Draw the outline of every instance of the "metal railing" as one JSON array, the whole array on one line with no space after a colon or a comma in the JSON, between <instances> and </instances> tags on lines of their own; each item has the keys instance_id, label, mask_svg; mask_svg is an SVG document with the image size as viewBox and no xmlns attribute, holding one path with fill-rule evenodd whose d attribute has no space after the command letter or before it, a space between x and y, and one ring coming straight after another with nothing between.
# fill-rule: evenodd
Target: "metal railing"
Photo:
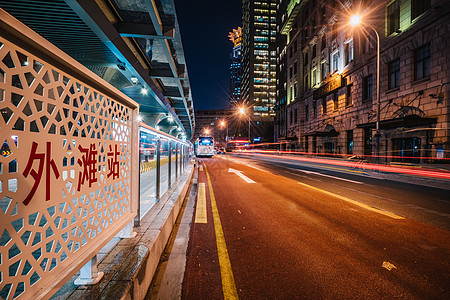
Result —
<instances>
[{"instance_id":1,"label":"metal railing","mask_svg":"<svg viewBox=\"0 0 450 300\"><path fill-rule=\"evenodd\" d=\"M140 160L140 181L139 218L142 218L151 208L155 204L159 202L164 193L171 189L173 185L185 170L190 160L192 145L188 143L157 130L141 122L139 129L140 129L140 134L139 154Z\"/></svg>"}]
</instances>

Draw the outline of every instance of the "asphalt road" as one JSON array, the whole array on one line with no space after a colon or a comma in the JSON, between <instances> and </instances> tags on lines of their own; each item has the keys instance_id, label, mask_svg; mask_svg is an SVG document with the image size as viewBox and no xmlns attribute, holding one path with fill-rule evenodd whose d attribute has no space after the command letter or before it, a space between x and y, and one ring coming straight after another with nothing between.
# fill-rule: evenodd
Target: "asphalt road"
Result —
<instances>
[{"instance_id":1,"label":"asphalt road","mask_svg":"<svg viewBox=\"0 0 450 300\"><path fill-rule=\"evenodd\" d=\"M448 191L378 178L350 171L314 169L277 162L259 162L227 156L200 160L199 191L204 184L205 206L198 197L190 233L186 269L182 290L183 299L343 299L347 298L356 299L447 299L450 286L450 235L448 230ZM206 211L206 218L195 215Z\"/></svg>"}]
</instances>

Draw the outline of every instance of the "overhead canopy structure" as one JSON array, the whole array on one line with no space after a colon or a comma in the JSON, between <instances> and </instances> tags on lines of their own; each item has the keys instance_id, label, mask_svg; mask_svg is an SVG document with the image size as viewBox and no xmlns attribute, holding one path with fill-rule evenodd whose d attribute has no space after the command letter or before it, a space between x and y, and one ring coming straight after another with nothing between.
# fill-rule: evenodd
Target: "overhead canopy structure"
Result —
<instances>
[{"instance_id":1,"label":"overhead canopy structure","mask_svg":"<svg viewBox=\"0 0 450 300\"><path fill-rule=\"evenodd\" d=\"M140 104L140 115L147 124L178 137L191 138L195 124L192 97L181 38L173 0L14 0L0 0L0 7L68 54L131 98Z\"/></svg>"}]
</instances>

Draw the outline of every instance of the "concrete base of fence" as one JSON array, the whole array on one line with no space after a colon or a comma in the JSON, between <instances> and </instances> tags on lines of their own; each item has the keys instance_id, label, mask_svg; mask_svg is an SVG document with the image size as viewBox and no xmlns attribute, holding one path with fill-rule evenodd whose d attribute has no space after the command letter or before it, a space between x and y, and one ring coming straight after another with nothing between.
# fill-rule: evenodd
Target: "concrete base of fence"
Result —
<instances>
[{"instance_id":1,"label":"concrete base of fence","mask_svg":"<svg viewBox=\"0 0 450 300\"><path fill-rule=\"evenodd\" d=\"M51 298L59 300L66 299L72 300L79 299L144 299L152 281L153 276L159 263L160 258L167 243L180 210L184 199L187 195L190 182L194 173L194 165L190 164L184 175L180 177L170 190L165 193L160 202L156 204L140 221L141 226L132 229L138 234L133 238L121 239L102 260L98 266L98 270L104 273L103 279L98 284L91 286L75 286L73 282L79 276L75 276Z\"/></svg>"}]
</instances>

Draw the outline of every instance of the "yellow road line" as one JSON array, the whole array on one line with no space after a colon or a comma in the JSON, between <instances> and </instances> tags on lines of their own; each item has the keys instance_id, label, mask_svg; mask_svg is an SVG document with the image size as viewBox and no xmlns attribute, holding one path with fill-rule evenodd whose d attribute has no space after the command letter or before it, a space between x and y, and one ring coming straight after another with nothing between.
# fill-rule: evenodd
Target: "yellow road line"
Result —
<instances>
[{"instance_id":1,"label":"yellow road line","mask_svg":"<svg viewBox=\"0 0 450 300\"><path fill-rule=\"evenodd\" d=\"M238 299L237 291L236 287L229 257L227 249L224 235L217 206L209 174L205 164L204 168L206 172L209 187L209 191L211 200L212 209L216 239L220 269L221 273L222 284L224 299Z\"/></svg>"},{"instance_id":2,"label":"yellow road line","mask_svg":"<svg viewBox=\"0 0 450 300\"><path fill-rule=\"evenodd\" d=\"M199 186L197 198L197 203L195 219L195 223L207 223L207 217L206 202L206 198L205 183L200 183Z\"/></svg>"},{"instance_id":3,"label":"yellow road line","mask_svg":"<svg viewBox=\"0 0 450 300\"><path fill-rule=\"evenodd\" d=\"M345 201L353 204L380 214L388 216L395 219L405 219L405 218L392 213L387 212L382 210L362 203L345 197L337 194L332 193L304 183L298 182L301 185L315 190L331 196Z\"/></svg>"}]
</instances>

